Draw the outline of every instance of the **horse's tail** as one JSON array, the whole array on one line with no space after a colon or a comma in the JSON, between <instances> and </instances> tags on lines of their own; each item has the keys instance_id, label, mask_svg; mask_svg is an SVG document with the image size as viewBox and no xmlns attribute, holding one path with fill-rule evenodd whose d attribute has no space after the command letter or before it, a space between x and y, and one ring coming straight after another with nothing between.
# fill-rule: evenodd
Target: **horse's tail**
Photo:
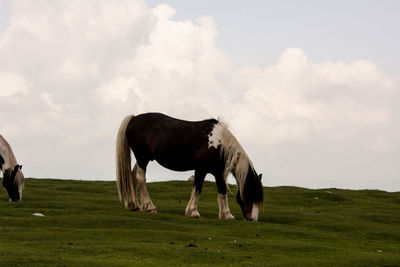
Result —
<instances>
[{"instance_id":1,"label":"horse's tail","mask_svg":"<svg viewBox=\"0 0 400 267\"><path fill-rule=\"evenodd\" d=\"M124 201L125 207L128 208L130 203L132 202L132 198L134 191L133 181L132 177L131 168L131 153L127 138L126 137L126 130L129 123L134 116L135 115L129 115L123 120L121 124L117 135L116 144L116 182L120 201Z\"/></svg>"}]
</instances>

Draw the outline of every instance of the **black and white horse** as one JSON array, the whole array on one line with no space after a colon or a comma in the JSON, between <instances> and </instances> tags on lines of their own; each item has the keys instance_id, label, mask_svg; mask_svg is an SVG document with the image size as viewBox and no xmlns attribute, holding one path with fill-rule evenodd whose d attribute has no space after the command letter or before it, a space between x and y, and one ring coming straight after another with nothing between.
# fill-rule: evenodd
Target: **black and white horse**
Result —
<instances>
[{"instance_id":1,"label":"black and white horse","mask_svg":"<svg viewBox=\"0 0 400 267\"><path fill-rule=\"evenodd\" d=\"M229 173L232 173L236 180L238 187L238 192L236 198L242 210L245 219L257 221L260 208L263 202L263 189L261 181L261 175L257 174L246 153L224 123L214 119L193 122L176 119L160 113L148 113L135 116L128 116L122 121L118 134L116 144L116 176L118 192L120 198L128 209L152 212L156 212L156 207L152 202L147 190L145 173L149 161L155 160L164 167L176 171L182 171L195 170L193 190L186 210L186 217L201 217L196 208L206 174L210 173L215 177L218 193L219 219L234 219L228 206L226 181ZM137 161L131 172L131 149ZM138 185L140 190L141 205L139 205L136 192Z\"/></svg>"},{"instance_id":2,"label":"black and white horse","mask_svg":"<svg viewBox=\"0 0 400 267\"><path fill-rule=\"evenodd\" d=\"M3 178L2 183L3 187L7 190L9 196L9 200L14 202L22 199L22 191L24 183L24 178L23 174L21 170L23 165L18 165L16 159L12 150L10 146L6 140L0 135L0 169L3 174Z\"/></svg>"}]
</instances>

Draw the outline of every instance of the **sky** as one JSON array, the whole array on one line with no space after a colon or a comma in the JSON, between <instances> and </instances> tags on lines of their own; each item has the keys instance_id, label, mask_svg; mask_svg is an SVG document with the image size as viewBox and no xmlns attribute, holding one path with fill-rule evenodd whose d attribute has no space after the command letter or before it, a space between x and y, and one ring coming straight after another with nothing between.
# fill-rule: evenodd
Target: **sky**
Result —
<instances>
[{"instance_id":1,"label":"sky","mask_svg":"<svg viewBox=\"0 0 400 267\"><path fill-rule=\"evenodd\" d=\"M155 111L183 119L194 120L222 117L249 155L258 173L262 173L264 186L288 185L315 188L379 189L400 192L400 138L400 54L397 49L400 45L400 1L258 1L160 1L156 0L20 1L0 0L0 132L10 143L26 177L95 180L115 180L115 137L122 119L127 115ZM150 163L147 175L147 181L186 180L193 172L176 173L162 168L155 163Z\"/></svg>"}]
</instances>

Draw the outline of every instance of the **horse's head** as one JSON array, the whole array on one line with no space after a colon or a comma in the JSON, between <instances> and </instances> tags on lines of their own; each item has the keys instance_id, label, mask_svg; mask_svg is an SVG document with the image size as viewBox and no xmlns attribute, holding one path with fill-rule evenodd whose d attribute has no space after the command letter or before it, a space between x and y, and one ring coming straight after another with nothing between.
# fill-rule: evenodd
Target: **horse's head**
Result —
<instances>
[{"instance_id":1,"label":"horse's head","mask_svg":"<svg viewBox=\"0 0 400 267\"><path fill-rule=\"evenodd\" d=\"M24 178L23 174L21 170L22 169L22 165L15 165L14 170L8 169L5 170L3 176L3 180L2 184L3 186L7 191L9 196L9 200L14 202L19 201L22 199L22 190L24 182Z\"/></svg>"},{"instance_id":2,"label":"horse's head","mask_svg":"<svg viewBox=\"0 0 400 267\"><path fill-rule=\"evenodd\" d=\"M240 206L243 214L246 220L254 221L258 221L258 214L261 207L263 203L263 189L261 181L262 177L262 174L258 175L254 170L255 169L250 168L243 186L242 192L238 191L236 199Z\"/></svg>"}]
</instances>

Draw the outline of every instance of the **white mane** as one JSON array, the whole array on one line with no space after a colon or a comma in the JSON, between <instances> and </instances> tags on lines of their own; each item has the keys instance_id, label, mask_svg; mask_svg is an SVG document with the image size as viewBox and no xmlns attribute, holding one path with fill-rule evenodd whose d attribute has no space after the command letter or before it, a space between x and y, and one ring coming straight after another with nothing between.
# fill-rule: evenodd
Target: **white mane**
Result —
<instances>
[{"instance_id":1,"label":"white mane","mask_svg":"<svg viewBox=\"0 0 400 267\"><path fill-rule=\"evenodd\" d=\"M249 165L252 169L253 167L252 163L248 156L240 144L237 140L229 130L227 125L223 122L219 122L216 126L220 127L220 134L219 139L221 146L221 157L225 158L224 178L227 182L227 178L230 172L235 178L239 188L240 194L242 194L245 181L249 170Z\"/></svg>"},{"instance_id":2,"label":"white mane","mask_svg":"<svg viewBox=\"0 0 400 267\"><path fill-rule=\"evenodd\" d=\"M3 169L9 169L14 168L14 167L17 163L16 159L10 146L6 140L0 135L0 154L3 158L5 162L4 161Z\"/></svg>"}]
</instances>

